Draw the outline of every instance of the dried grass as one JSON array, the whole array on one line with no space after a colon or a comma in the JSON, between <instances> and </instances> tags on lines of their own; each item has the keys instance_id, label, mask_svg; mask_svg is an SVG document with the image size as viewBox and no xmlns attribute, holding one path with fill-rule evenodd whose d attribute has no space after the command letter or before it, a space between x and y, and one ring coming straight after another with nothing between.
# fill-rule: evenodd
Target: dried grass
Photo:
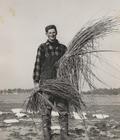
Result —
<instances>
[{"instance_id":1,"label":"dried grass","mask_svg":"<svg viewBox=\"0 0 120 140\"><path fill-rule=\"evenodd\" d=\"M69 104L75 105L73 106L77 109L76 110L80 109L83 105L85 106L78 91L75 89L74 88L71 84L66 81L64 81L59 79L53 80L55 79L49 79L51 80L47 80L41 85L40 86L40 90L38 92L34 92L34 89L32 94L29 98L27 105L27 109L29 109L31 111L37 112L41 110L41 108L44 104L44 101L47 105L48 104L54 109L58 111L52 104L44 95L44 93L47 94L54 96L54 99L58 99L61 98L65 100L68 100L66 101L70 103Z\"/></svg>"},{"instance_id":2,"label":"dried grass","mask_svg":"<svg viewBox=\"0 0 120 140\"><path fill-rule=\"evenodd\" d=\"M59 66L57 74L57 78L56 80L50 79L52 80L47 80L42 84L44 85L40 85L40 89L38 93L33 93L29 99L27 106L28 109L36 111L40 110L40 108L42 103L41 99L42 100L48 103L49 103L50 106L54 107L49 101L49 100L44 97L43 98L43 94L39 94L46 92L52 95L52 96L60 98L65 99L76 108L81 111L81 104L84 104L81 98L81 86L85 81L89 86L91 88L95 88L95 85L92 79L96 79L101 82L102 82L94 73L92 70L93 65L92 62L92 56L93 56L99 52L103 52L107 50L99 50L99 49L96 45L96 40L105 36L112 33L112 32L117 31L115 27L118 23L117 18L113 18L109 17L110 18L104 18L98 21L97 21L90 25L87 25L80 30L75 36L70 43L68 47L68 49L64 55L59 61Z\"/></svg>"},{"instance_id":3,"label":"dried grass","mask_svg":"<svg viewBox=\"0 0 120 140\"><path fill-rule=\"evenodd\" d=\"M114 32L118 31L116 27L117 27L118 23L119 23L118 18L114 18L110 17L108 18L104 18L100 20L96 21L94 21L90 26L89 24L83 27L75 36L70 43L67 51L64 56L60 59L59 64L58 74L58 78L63 78L72 83L76 89L79 89L79 81L81 81L80 85L81 84L85 82L89 85L90 88L95 88L95 84L93 83L91 79L95 79L101 82L101 80L94 74L92 70L93 66L92 62L92 58L100 52L109 52L113 50L100 50L97 44L96 43L98 39L105 37L105 36ZM82 74L82 78L81 76Z\"/></svg>"}]
</instances>

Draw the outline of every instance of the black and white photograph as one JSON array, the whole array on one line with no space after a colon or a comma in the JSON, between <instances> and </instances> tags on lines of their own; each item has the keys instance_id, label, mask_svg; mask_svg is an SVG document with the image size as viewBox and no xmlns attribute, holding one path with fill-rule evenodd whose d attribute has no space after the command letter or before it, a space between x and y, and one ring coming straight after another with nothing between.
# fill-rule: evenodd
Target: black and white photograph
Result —
<instances>
[{"instance_id":1,"label":"black and white photograph","mask_svg":"<svg viewBox=\"0 0 120 140\"><path fill-rule=\"evenodd\" d=\"M37 0L0 0L0 82L0 140L120 140L120 1L118 0Z\"/></svg>"}]
</instances>

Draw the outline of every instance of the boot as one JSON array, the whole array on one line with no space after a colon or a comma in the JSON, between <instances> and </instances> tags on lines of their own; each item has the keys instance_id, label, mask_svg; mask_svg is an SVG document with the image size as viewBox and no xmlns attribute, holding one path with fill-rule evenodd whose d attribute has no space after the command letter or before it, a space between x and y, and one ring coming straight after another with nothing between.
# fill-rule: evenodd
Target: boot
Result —
<instances>
[{"instance_id":1,"label":"boot","mask_svg":"<svg viewBox=\"0 0 120 140\"><path fill-rule=\"evenodd\" d=\"M51 135L51 130L48 128L43 128L43 132L44 140L51 140L52 136Z\"/></svg>"},{"instance_id":2,"label":"boot","mask_svg":"<svg viewBox=\"0 0 120 140\"><path fill-rule=\"evenodd\" d=\"M68 114L67 113L65 114L60 114L59 117L59 121L61 129L60 132L60 137L61 139L59 140L67 140L68 134Z\"/></svg>"},{"instance_id":3,"label":"boot","mask_svg":"<svg viewBox=\"0 0 120 140\"><path fill-rule=\"evenodd\" d=\"M52 107L47 104L44 102L42 108L41 107L42 121L42 128L43 130L44 140L51 140L52 135L51 134L51 115ZM53 104L53 98L50 96L46 94L45 93L46 98L48 98Z\"/></svg>"},{"instance_id":4,"label":"boot","mask_svg":"<svg viewBox=\"0 0 120 140\"><path fill-rule=\"evenodd\" d=\"M51 108L46 108L47 112L46 110L42 115L42 126L44 138L44 140L51 140Z\"/></svg>"}]
</instances>

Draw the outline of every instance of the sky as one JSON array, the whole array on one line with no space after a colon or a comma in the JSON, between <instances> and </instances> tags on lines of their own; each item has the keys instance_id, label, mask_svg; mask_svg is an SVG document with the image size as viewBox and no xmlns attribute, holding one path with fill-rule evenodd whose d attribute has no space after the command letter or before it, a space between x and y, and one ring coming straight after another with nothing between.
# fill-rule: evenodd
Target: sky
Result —
<instances>
[{"instance_id":1,"label":"sky","mask_svg":"<svg viewBox=\"0 0 120 140\"><path fill-rule=\"evenodd\" d=\"M44 29L46 25L53 24L57 26L58 31L58 35L57 37L60 42L68 46L69 43L74 36L81 28L84 25L89 21L103 17L111 16L120 16L120 0L0 0L0 89L9 88L33 88L33 83L32 76L36 54L38 46L42 43L46 41L46 38ZM109 88L120 88L120 66L119 62L120 58L120 53L103 53L105 54L100 54L101 58L100 63L97 62L96 70L95 71L101 79L107 83ZM101 49L111 49L115 50L120 51L120 33L118 32L106 37L102 40L98 41L99 45L100 45ZM98 87L106 87L106 85L102 85L98 84Z\"/></svg>"}]
</instances>

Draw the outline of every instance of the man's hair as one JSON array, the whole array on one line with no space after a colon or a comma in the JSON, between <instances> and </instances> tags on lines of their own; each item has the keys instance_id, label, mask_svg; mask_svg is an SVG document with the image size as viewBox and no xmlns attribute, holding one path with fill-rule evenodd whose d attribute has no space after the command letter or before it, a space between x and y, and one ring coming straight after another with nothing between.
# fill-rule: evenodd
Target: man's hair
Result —
<instances>
[{"instance_id":1,"label":"man's hair","mask_svg":"<svg viewBox=\"0 0 120 140\"><path fill-rule=\"evenodd\" d=\"M49 29L55 29L55 30L57 34L57 29L55 25L49 25L45 27L45 32L47 33Z\"/></svg>"}]
</instances>

